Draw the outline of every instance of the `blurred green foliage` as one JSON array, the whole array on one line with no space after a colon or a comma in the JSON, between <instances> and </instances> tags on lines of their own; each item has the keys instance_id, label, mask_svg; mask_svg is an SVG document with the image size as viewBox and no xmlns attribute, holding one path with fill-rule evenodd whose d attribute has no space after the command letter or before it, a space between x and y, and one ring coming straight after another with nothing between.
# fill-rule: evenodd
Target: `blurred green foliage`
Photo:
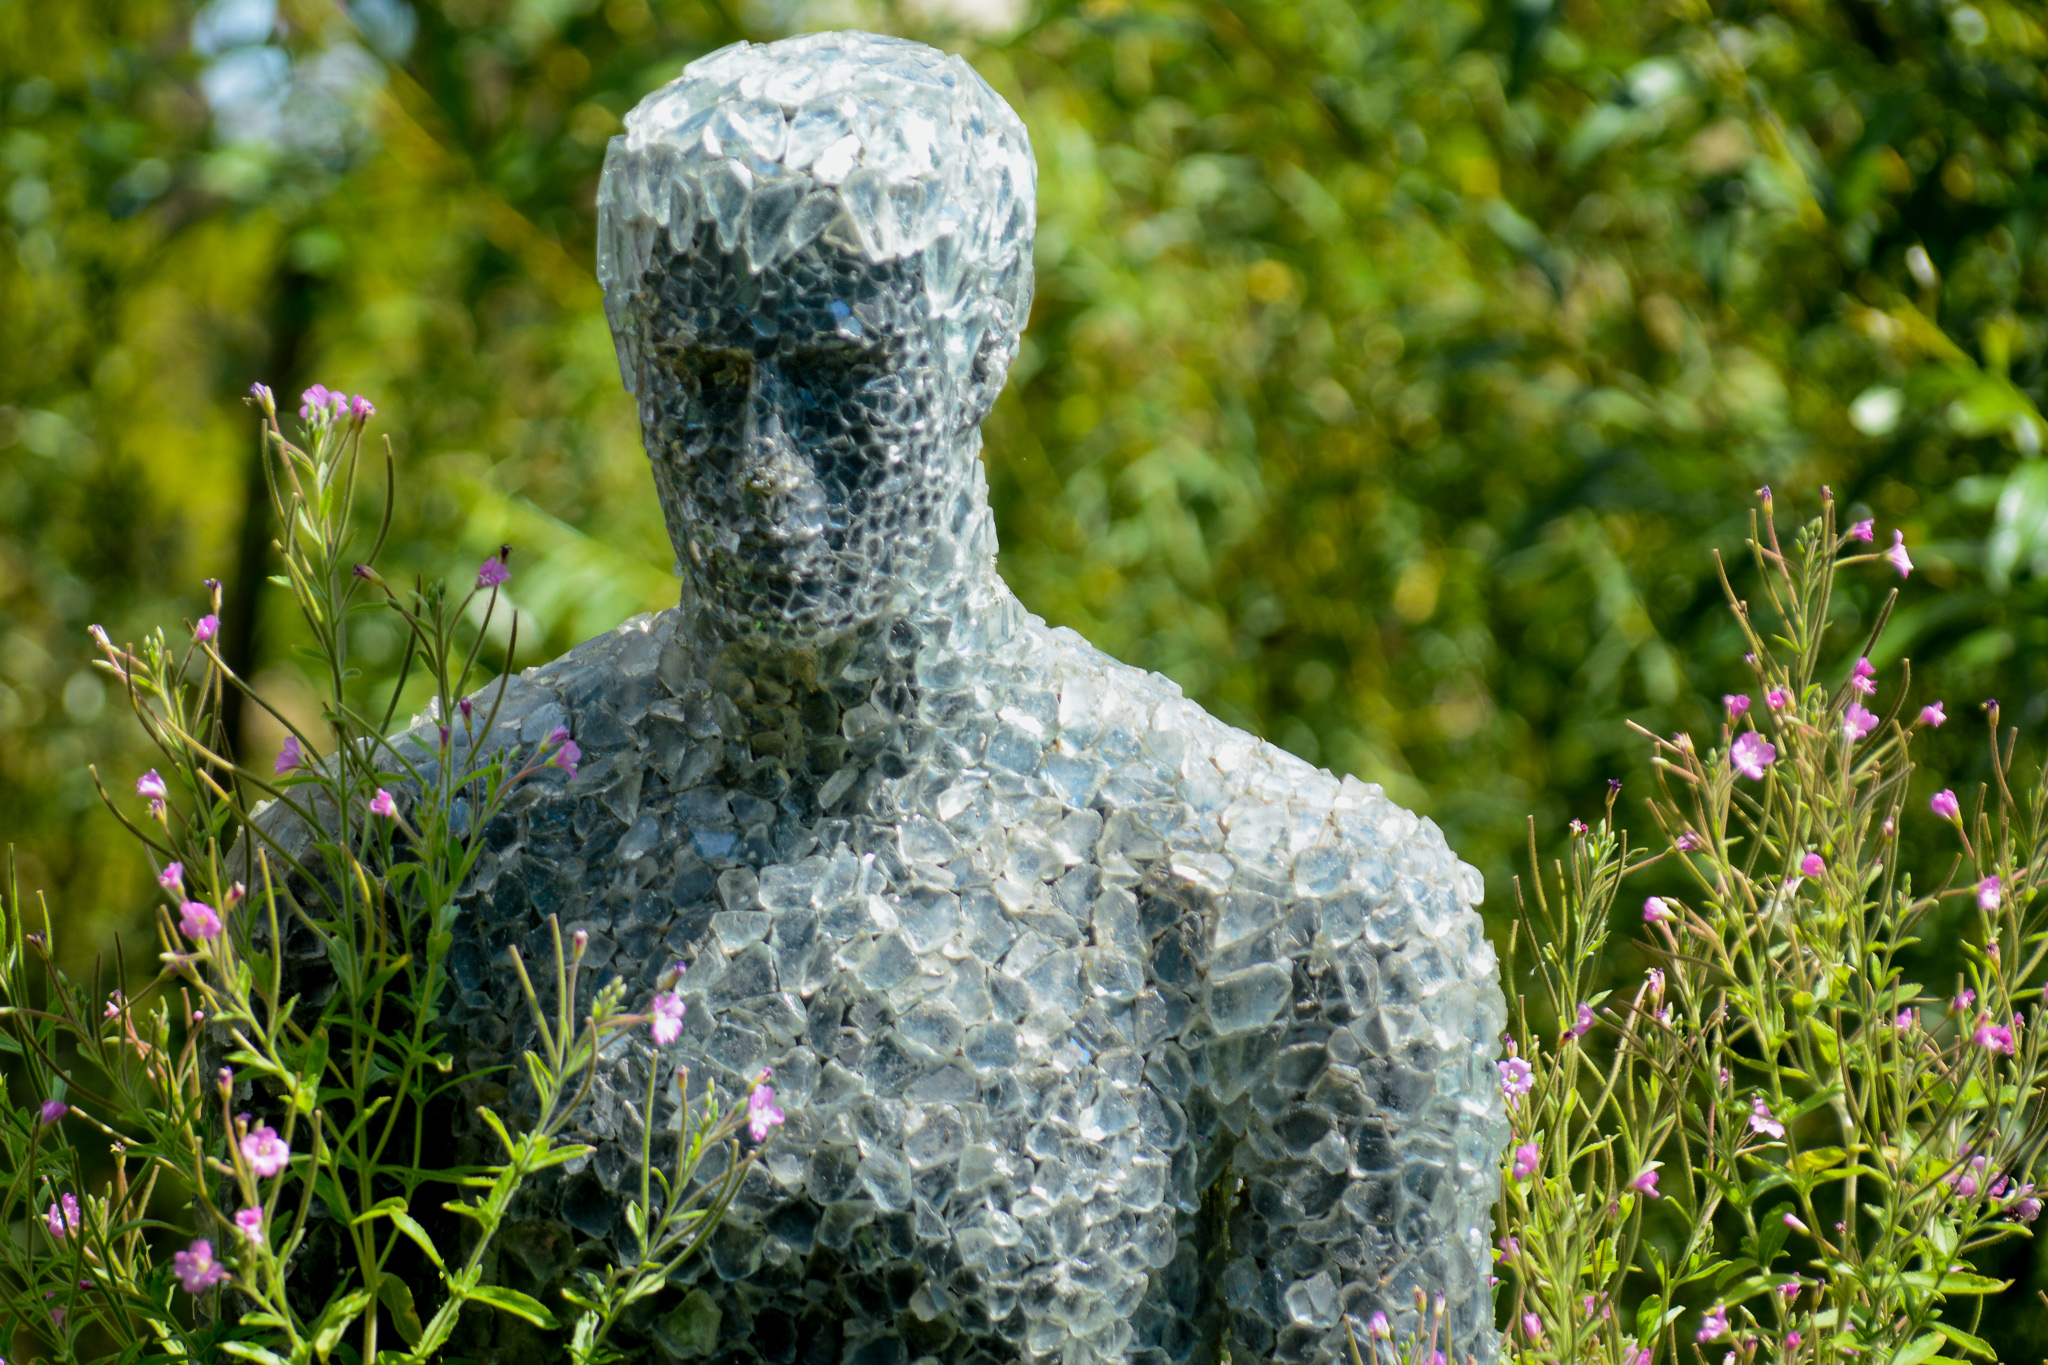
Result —
<instances>
[{"instance_id":1,"label":"blurred green foliage","mask_svg":"<svg viewBox=\"0 0 2048 1365\"><path fill-rule=\"evenodd\" d=\"M88 622L126 639L199 613L202 577L227 580L229 657L304 706L280 603L255 592L265 568L252 425L237 396L258 377L289 394L316 380L376 399L405 485L391 569L457 577L511 541L524 666L674 594L671 560L592 280L594 187L604 144L630 105L694 56L733 39L844 25L904 32L964 52L1026 118L1041 163L1037 307L987 442L1007 575L1028 605L1316 763L1384 782L1486 871L1498 914L1528 813L1550 835L1646 758L1622 724L1714 730L1713 697L1739 677L1709 549L1739 547L1757 484L1808 510L1823 486L1914 554L1889 647L1964 721L1991 694L2031 738L2048 716L2048 460L2039 459L2048 346L2048 25L2039 6L1999 0L1237 0L351 0L0 0L0 827L86 941L139 913L143 870L95 803L89 760L124 794L142 757L113 697L86 666ZM1843 604L1844 662L1893 577L1880 568ZM1982 775L1981 738L1949 727L1938 786ZM373 667L397 638L366 617L356 649Z\"/></svg>"}]
</instances>

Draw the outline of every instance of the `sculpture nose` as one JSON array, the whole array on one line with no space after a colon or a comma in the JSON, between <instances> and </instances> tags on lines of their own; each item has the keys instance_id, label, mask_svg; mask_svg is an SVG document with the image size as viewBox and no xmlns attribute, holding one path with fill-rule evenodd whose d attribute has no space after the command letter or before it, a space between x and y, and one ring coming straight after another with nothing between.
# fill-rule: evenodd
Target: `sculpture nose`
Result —
<instances>
[{"instance_id":1,"label":"sculpture nose","mask_svg":"<svg viewBox=\"0 0 2048 1365\"><path fill-rule=\"evenodd\" d=\"M749 392L740 459L736 473L740 500L770 543L794 548L815 539L827 529L828 511L824 488L811 457L791 435L784 421L786 397L780 373L771 365L756 366Z\"/></svg>"}]
</instances>

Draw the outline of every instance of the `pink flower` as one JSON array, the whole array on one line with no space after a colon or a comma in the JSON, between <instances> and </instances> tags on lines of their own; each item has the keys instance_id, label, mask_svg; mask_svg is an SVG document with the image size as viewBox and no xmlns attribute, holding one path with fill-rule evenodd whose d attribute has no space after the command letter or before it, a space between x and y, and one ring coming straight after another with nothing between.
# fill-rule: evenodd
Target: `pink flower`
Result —
<instances>
[{"instance_id":1,"label":"pink flower","mask_svg":"<svg viewBox=\"0 0 2048 1365\"><path fill-rule=\"evenodd\" d=\"M1376 1311L1367 1324L1369 1336L1384 1339L1391 1339L1392 1334L1390 1325L1386 1315L1383 1311Z\"/></svg>"},{"instance_id":2,"label":"pink flower","mask_svg":"<svg viewBox=\"0 0 2048 1365\"><path fill-rule=\"evenodd\" d=\"M200 619L193 628L193 639L199 643L205 643L214 639L218 634L219 624L217 615L209 614Z\"/></svg>"},{"instance_id":3,"label":"pink flower","mask_svg":"<svg viewBox=\"0 0 2048 1365\"><path fill-rule=\"evenodd\" d=\"M1767 691L1765 698L1767 706L1773 711L1781 711L1790 704L1791 697L1787 690L1780 688L1772 688Z\"/></svg>"},{"instance_id":4,"label":"pink flower","mask_svg":"<svg viewBox=\"0 0 2048 1365\"><path fill-rule=\"evenodd\" d=\"M1648 968L1646 974L1648 987L1651 998L1661 998L1665 988L1666 980L1663 968Z\"/></svg>"},{"instance_id":5,"label":"pink flower","mask_svg":"<svg viewBox=\"0 0 2048 1365\"><path fill-rule=\"evenodd\" d=\"M1782 1221L1787 1228L1803 1234L1809 1231L1808 1227L1794 1214L1787 1211L1782 1217Z\"/></svg>"},{"instance_id":6,"label":"pink flower","mask_svg":"<svg viewBox=\"0 0 2048 1365\"><path fill-rule=\"evenodd\" d=\"M1976 891L1977 900L1980 910L1988 912L1997 909L2002 900L2002 880L1995 874L1984 879L1977 884Z\"/></svg>"},{"instance_id":7,"label":"pink flower","mask_svg":"<svg viewBox=\"0 0 2048 1365\"><path fill-rule=\"evenodd\" d=\"M1866 695L1874 695L1877 689L1874 679L1876 671L1866 656L1858 659L1850 679L1850 687Z\"/></svg>"},{"instance_id":8,"label":"pink flower","mask_svg":"<svg viewBox=\"0 0 2048 1365\"><path fill-rule=\"evenodd\" d=\"M1806 878L1818 878L1826 874L1826 865L1824 859L1818 853L1810 852L1804 856L1799 866L1799 870Z\"/></svg>"},{"instance_id":9,"label":"pink flower","mask_svg":"<svg viewBox=\"0 0 2048 1365\"><path fill-rule=\"evenodd\" d=\"M1540 1162L1540 1149L1534 1142L1522 1144L1514 1149L1511 1171L1515 1179L1520 1180L1528 1179L1537 1169Z\"/></svg>"},{"instance_id":10,"label":"pink flower","mask_svg":"<svg viewBox=\"0 0 2048 1365\"><path fill-rule=\"evenodd\" d=\"M272 1177L284 1169L290 1157L289 1148L270 1125L265 1125L246 1134L241 1140L240 1149L244 1157L259 1177Z\"/></svg>"},{"instance_id":11,"label":"pink flower","mask_svg":"<svg viewBox=\"0 0 2048 1365\"><path fill-rule=\"evenodd\" d=\"M1570 1039L1581 1037L1590 1032L1594 1024L1594 1014L1589 1004L1582 1002L1577 1006L1575 1025L1565 1030L1564 1037Z\"/></svg>"},{"instance_id":12,"label":"pink flower","mask_svg":"<svg viewBox=\"0 0 2048 1365\"><path fill-rule=\"evenodd\" d=\"M1848 533L1850 538L1867 543L1871 542L1874 538L1874 519L1866 519L1852 525Z\"/></svg>"},{"instance_id":13,"label":"pink flower","mask_svg":"<svg viewBox=\"0 0 2048 1365\"><path fill-rule=\"evenodd\" d=\"M398 813L394 798L386 789L378 788L369 806L371 814L387 818L395 818Z\"/></svg>"},{"instance_id":14,"label":"pink flower","mask_svg":"<svg viewBox=\"0 0 2048 1365\"><path fill-rule=\"evenodd\" d=\"M266 385L258 382L252 384L248 392L248 400L254 403L268 415L275 416L273 391Z\"/></svg>"},{"instance_id":15,"label":"pink flower","mask_svg":"<svg viewBox=\"0 0 2048 1365\"><path fill-rule=\"evenodd\" d=\"M42 1125L47 1126L57 1123L70 1112L69 1107L64 1101L53 1098L43 1102L39 1109L39 1118Z\"/></svg>"},{"instance_id":16,"label":"pink flower","mask_svg":"<svg viewBox=\"0 0 2048 1365\"><path fill-rule=\"evenodd\" d=\"M1722 1338L1729 1334L1729 1324L1725 1306L1717 1305L1706 1314L1702 1326L1696 1334L1696 1341L1704 1343Z\"/></svg>"},{"instance_id":17,"label":"pink flower","mask_svg":"<svg viewBox=\"0 0 2048 1365\"><path fill-rule=\"evenodd\" d=\"M687 1006L680 996L673 992L665 992L654 997L651 1008L651 1031L657 1045L665 1046L674 1042L680 1034Z\"/></svg>"},{"instance_id":18,"label":"pink flower","mask_svg":"<svg viewBox=\"0 0 2048 1365\"><path fill-rule=\"evenodd\" d=\"M1511 1057L1496 1063L1501 1088L1511 1108L1517 1107L1521 1096L1529 1094L1533 1087L1533 1070L1527 1061L1519 1057Z\"/></svg>"},{"instance_id":19,"label":"pink flower","mask_svg":"<svg viewBox=\"0 0 2048 1365\"><path fill-rule=\"evenodd\" d=\"M575 777L582 752L565 727L557 727L550 736L548 743L558 747L547 761L547 766L559 767L571 778Z\"/></svg>"},{"instance_id":20,"label":"pink flower","mask_svg":"<svg viewBox=\"0 0 2048 1365\"><path fill-rule=\"evenodd\" d=\"M376 413L373 403L366 396L358 395L353 398L349 406L350 412L358 424Z\"/></svg>"},{"instance_id":21,"label":"pink flower","mask_svg":"<svg viewBox=\"0 0 2048 1365\"><path fill-rule=\"evenodd\" d=\"M1520 1251L1518 1239L1512 1236L1505 1236L1499 1241L1500 1254L1499 1261L1504 1264L1512 1263Z\"/></svg>"},{"instance_id":22,"label":"pink flower","mask_svg":"<svg viewBox=\"0 0 2048 1365\"><path fill-rule=\"evenodd\" d=\"M179 925L181 932L188 938L196 942L207 941L217 937L222 929L222 922L217 912L209 904L199 901L187 900L181 904Z\"/></svg>"},{"instance_id":23,"label":"pink flower","mask_svg":"<svg viewBox=\"0 0 2048 1365\"><path fill-rule=\"evenodd\" d=\"M772 1130L785 1122L784 1111L775 1104L775 1095L772 1087L764 1084L756 1086L750 1094L748 1104L749 1132L753 1141L757 1143L764 1142Z\"/></svg>"},{"instance_id":24,"label":"pink flower","mask_svg":"<svg viewBox=\"0 0 2048 1365\"><path fill-rule=\"evenodd\" d=\"M1582 820L1575 818L1569 822L1568 829L1573 836L1584 836L1590 828Z\"/></svg>"},{"instance_id":25,"label":"pink flower","mask_svg":"<svg viewBox=\"0 0 2048 1365\"><path fill-rule=\"evenodd\" d=\"M1877 727L1879 721L1877 716L1859 703L1853 701L1845 710L1843 718L1844 738L1853 743L1866 737Z\"/></svg>"},{"instance_id":26,"label":"pink flower","mask_svg":"<svg viewBox=\"0 0 2048 1365\"><path fill-rule=\"evenodd\" d=\"M151 769L136 781L136 790L139 795L155 800L161 800L167 797L167 786L156 770Z\"/></svg>"},{"instance_id":27,"label":"pink flower","mask_svg":"<svg viewBox=\"0 0 2048 1365\"><path fill-rule=\"evenodd\" d=\"M60 1200L49 1205L46 1215L46 1223L52 1238L63 1239L78 1231L81 1225L81 1211L76 1197L68 1191L61 1195Z\"/></svg>"},{"instance_id":28,"label":"pink flower","mask_svg":"<svg viewBox=\"0 0 2048 1365\"><path fill-rule=\"evenodd\" d=\"M1540 1342L1542 1334L1540 1317L1533 1311L1524 1314L1521 1320L1523 1331L1531 1343Z\"/></svg>"},{"instance_id":29,"label":"pink flower","mask_svg":"<svg viewBox=\"0 0 2048 1365\"><path fill-rule=\"evenodd\" d=\"M1778 1286L1776 1291L1780 1297L1788 1303L1796 1299L1804 1288L1803 1282L1795 1279L1783 1283Z\"/></svg>"},{"instance_id":30,"label":"pink flower","mask_svg":"<svg viewBox=\"0 0 2048 1365\"><path fill-rule=\"evenodd\" d=\"M1930 810L1939 817L1953 822L1959 818L1959 802L1953 789L1943 789L1935 794L1930 800Z\"/></svg>"},{"instance_id":31,"label":"pink flower","mask_svg":"<svg viewBox=\"0 0 2048 1365\"><path fill-rule=\"evenodd\" d=\"M159 874L158 879L159 886L168 892L177 893L181 891L183 870L181 862L170 862Z\"/></svg>"},{"instance_id":32,"label":"pink flower","mask_svg":"<svg viewBox=\"0 0 2048 1365\"><path fill-rule=\"evenodd\" d=\"M1652 896L1645 899L1643 910L1643 918L1646 923L1660 923L1675 918L1663 898Z\"/></svg>"},{"instance_id":33,"label":"pink flower","mask_svg":"<svg viewBox=\"0 0 2048 1365\"><path fill-rule=\"evenodd\" d=\"M1647 1168L1634 1177L1629 1183L1629 1188L1652 1199L1661 1199L1662 1197L1657 1188L1659 1178L1657 1170L1653 1168Z\"/></svg>"},{"instance_id":34,"label":"pink flower","mask_svg":"<svg viewBox=\"0 0 2048 1365\"><path fill-rule=\"evenodd\" d=\"M1648 1348L1643 1348L1627 1361L1627 1365L1652 1365L1652 1351Z\"/></svg>"},{"instance_id":35,"label":"pink flower","mask_svg":"<svg viewBox=\"0 0 2048 1365\"><path fill-rule=\"evenodd\" d=\"M1784 1125L1774 1117L1770 1108L1764 1097L1760 1094L1753 1096L1752 1113L1749 1119L1749 1125L1752 1132L1781 1140L1785 1135Z\"/></svg>"},{"instance_id":36,"label":"pink flower","mask_svg":"<svg viewBox=\"0 0 2048 1365\"><path fill-rule=\"evenodd\" d=\"M115 990L110 993L109 999L103 1009L103 1018L114 1019L120 1016L123 1000L122 991Z\"/></svg>"},{"instance_id":37,"label":"pink flower","mask_svg":"<svg viewBox=\"0 0 2048 1365\"><path fill-rule=\"evenodd\" d=\"M288 736L274 764L274 774L282 775L302 766L304 759L297 736Z\"/></svg>"},{"instance_id":38,"label":"pink flower","mask_svg":"<svg viewBox=\"0 0 2048 1365\"><path fill-rule=\"evenodd\" d=\"M1751 698L1744 694L1727 694L1722 697L1727 713L1728 719L1732 723L1747 711L1751 705Z\"/></svg>"},{"instance_id":39,"label":"pink flower","mask_svg":"<svg viewBox=\"0 0 2048 1365\"><path fill-rule=\"evenodd\" d=\"M1936 701L1924 707L1919 714L1919 723L1937 728L1945 722L1945 703L1941 701Z\"/></svg>"},{"instance_id":40,"label":"pink flower","mask_svg":"<svg viewBox=\"0 0 2048 1365\"><path fill-rule=\"evenodd\" d=\"M1760 780L1769 766L1775 762L1777 755L1774 746L1752 731L1746 731L1735 739L1730 751L1731 761L1740 774L1752 780Z\"/></svg>"},{"instance_id":41,"label":"pink flower","mask_svg":"<svg viewBox=\"0 0 2048 1365\"><path fill-rule=\"evenodd\" d=\"M483 562L478 572L476 582L479 589L497 588L509 579L509 569L496 555Z\"/></svg>"},{"instance_id":42,"label":"pink flower","mask_svg":"<svg viewBox=\"0 0 2048 1365\"><path fill-rule=\"evenodd\" d=\"M264 1216L261 1207L248 1207L236 1212L233 1221L238 1232L251 1243L261 1243L264 1237L263 1228Z\"/></svg>"},{"instance_id":43,"label":"pink flower","mask_svg":"<svg viewBox=\"0 0 2048 1365\"><path fill-rule=\"evenodd\" d=\"M1697 835L1688 830L1681 832L1674 842L1675 848L1679 851L1692 851L1704 846L1704 841Z\"/></svg>"},{"instance_id":44,"label":"pink flower","mask_svg":"<svg viewBox=\"0 0 2048 1365\"><path fill-rule=\"evenodd\" d=\"M1902 578L1909 576L1914 566L1905 548L1903 532L1895 529L1893 545L1883 556L1897 569Z\"/></svg>"},{"instance_id":45,"label":"pink flower","mask_svg":"<svg viewBox=\"0 0 2048 1365\"><path fill-rule=\"evenodd\" d=\"M318 417L324 417L334 395L324 385L316 384L302 392L302 405L298 412L301 420L314 420Z\"/></svg>"},{"instance_id":46,"label":"pink flower","mask_svg":"<svg viewBox=\"0 0 2048 1365\"><path fill-rule=\"evenodd\" d=\"M1965 987L1952 1003L1952 1008L1955 1013L1964 1013L1974 1004L1976 998L1975 990Z\"/></svg>"},{"instance_id":47,"label":"pink flower","mask_svg":"<svg viewBox=\"0 0 2048 1365\"><path fill-rule=\"evenodd\" d=\"M1994 1053L2013 1055L2015 1046L2012 1029L1991 1022L1990 1015L1980 1015L1971 1039L1976 1045Z\"/></svg>"},{"instance_id":48,"label":"pink flower","mask_svg":"<svg viewBox=\"0 0 2048 1365\"><path fill-rule=\"evenodd\" d=\"M1787 1333L1783 1339L1783 1350L1785 1355L1789 1356L1797 1352L1801 1345L1803 1340L1801 1333L1796 1330Z\"/></svg>"},{"instance_id":49,"label":"pink flower","mask_svg":"<svg viewBox=\"0 0 2048 1365\"><path fill-rule=\"evenodd\" d=\"M1910 1008L1900 1011L1893 1022L1897 1031L1903 1033L1909 1031L1917 1025L1918 1019L1916 1011Z\"/></svg>"},{"instance_id":50,"label":"pink flower","mask_svg":"<svg viewBox=\"0 0 2048 1365\"><path fill-rule=\"evenodd\" d=\"M188 1293L197 1295L229 1278L226 1268L214 1259L211 1243L204 1238L192 1242L187 1250L175 1253L173 1259L174 1273Z\"/></svg>"},{"instance_id":51,"label":"pink flower","mask_svg":"<svg viewBox=\"0 0 2048 1365\"><path fill-rule=\"evenodd\" d=\"M2031 1223L2037 1219L2043 1208L2042 1200L2037 1197L2028 1196L2020 1199L2012 1208L2012 1215L2019 1221Z\"/></svg>"}]
</instances>

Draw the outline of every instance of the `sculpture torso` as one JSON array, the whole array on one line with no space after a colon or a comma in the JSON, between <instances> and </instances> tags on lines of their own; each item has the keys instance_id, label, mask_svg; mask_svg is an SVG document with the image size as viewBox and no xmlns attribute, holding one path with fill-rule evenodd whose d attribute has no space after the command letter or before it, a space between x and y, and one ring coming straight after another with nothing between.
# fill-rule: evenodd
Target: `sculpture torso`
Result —
<instances>
[{"instance_id":1,"label":"sculpture torso","mask_svg":"<svg viewBox=\"0 0 2048 1365\"><path fill-rule=\"evenodd\" d=\"M501 959L507 943L535 956L545 915L592 931L590 966L624 975L645 1000L662 970L684 960L685 1035L657 1059L644 1034L605 1070L587 1128L597 1156L542 1195L509 1246L541 1289L569 1265L550 1220L608 1239L629 1190L647 1065L684 1066L731 1101L768 1065L788 1119L696 1274L697 1291L644 1326L670 1356L835 1365L971 1359L1207 1361L1222 1343L1263 1359L1343 1359L1342 1315L1412 1314L1413 1284L1465 1286L1451 1317L1461 1347L1487 1353L1485 1211L1493 1196L1500 1113L1488 1065L1503 1017L1491 951L1469 906L1479 888L1429 824L1208 717L1166 680L1113 662L1069 631L1046 628L993 580L959 609L812 652L751 654L698 632L682 610L641 617L506 686L500 738L569 726L586 753L578 777L537 779L492 826L451 962L462 996L450 1020L471 1042L465 1068L515 1058L525 1012ZM501 1360L527 1348L501 1336Z\"/></svg>"}]
</instances>

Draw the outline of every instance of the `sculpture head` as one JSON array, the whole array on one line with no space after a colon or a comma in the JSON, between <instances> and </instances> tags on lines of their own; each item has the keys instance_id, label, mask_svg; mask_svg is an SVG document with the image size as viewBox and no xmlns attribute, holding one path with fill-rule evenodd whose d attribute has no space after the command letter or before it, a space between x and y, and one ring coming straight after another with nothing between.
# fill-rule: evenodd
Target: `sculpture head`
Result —
<instances>
[{"instance_id":1,"label":"sculpture head","mask_svg":"<svg viewBox=\"0 0 2048 1365\"><path fill-rule=\"evenodd\" d=\"M627 388L637 395L645 444L690 594L727 635L793 643L825 639L935 598L991 565L992 550L977 430L1001 388L1030 304L1035 175L1027 134L1014 113L963 60L915 43L854 32L729 47L689 65L679 79L641 101L610 146L599 192L599 274Z\"/></svg>"}]
</instances>

